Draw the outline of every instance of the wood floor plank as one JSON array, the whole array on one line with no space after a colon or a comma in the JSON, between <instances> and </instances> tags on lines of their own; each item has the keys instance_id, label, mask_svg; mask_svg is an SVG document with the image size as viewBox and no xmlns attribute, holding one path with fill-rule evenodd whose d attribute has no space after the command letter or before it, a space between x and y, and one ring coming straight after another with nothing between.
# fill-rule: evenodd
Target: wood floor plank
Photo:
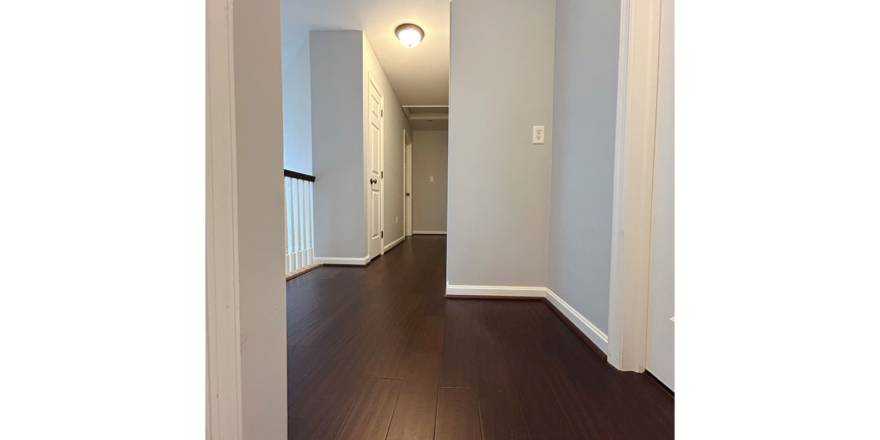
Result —
<instances>
[{"instance_id":1,"label":"wood floor plank","mask_svg":"<svg viewBox=\"0 0 880 440\"><path fill-rule=\"evenodd\" d=\"M365 387L360 397L348 416L338 436L338 440L385 440L401 387L401 380L393 379L371 378Z\"/></svg>"},{"instance_id":2,"label":"wood floor plank","mask_svg":"<svg viewBox=\"0 0 880 440\"><path fill-rule=\"evenodd\" d=\"M438 400L435 433L435 440L481 440L482 436L480 422L479 405L476 391L471 389L441 388L438 394Z\"/></svg>"},{"instance_id":3,"label":"wood floor plank","mask_svg":"<svg viewBox=\"0 0 880 440\"><path fill-rule=\"evenodd\" d=\"M444 320L436 317L424 317L420 319L418 327L407 345L402 361L401 375L405 378L411 380L425 380L438 384L442 359L444 338Z\"/></svg>"},{"instance_id":4,"label":"wood floor plank","mask_svg":"<svg viewBox=\"0 0 880 440\"><path fill-rule=\"evenodd\" d=\"M490 314L485 313L485 308L493 308L493 301L482 301L478 310L482 333L475 338L476 354L475 370L484 440L521 439L529 439L530 435L526 425L524 415L515 391L511 373L499 341L503 337Z\"/></svg>"},{"instance_id":5,"label":"wood floor plank","mask_svg":"<svg viewBox=\"0 0 880 440\"><path fill-rule=\"evenodd\" d=\"M484 440L525 440L531 438L516 392L511 388L504 386L488 386L480 385L478 392L478 396L480 407L480 414Z\"/></svg>"},{"instance_id":6,"label":"wood floor plank","mask_svg":"<svg viewBox=\"0 0 880 440\"><path fill-rule=\"evenodd\" d=\"M502 386L511 384L509 368L504 357L503 352L498 343L491 337L485 336L476 336L474 340L475 350L475 379L477 387L490 386Z\"/></svg>"},{"instance_id":7,"label":"wood floor plank","mask_svg":"<svg viewBox=\"0 0 880 440\"><path fill-rule=\"evenodd\" d=\"M408 344L404 355L403 368L399 371L406 378L388 435L388 440L432 440L434 433L438 390L444 331L443 319L435 317L423 317Z\"/></svg>"},{"instance_id":8,"label":"wood floor plank","mask_svg":"<svg viewBox=\"0 0 880 440\"><path fill-rule=\"evenodd\" d=\"M335 437L368 380L368 367L371 359L374 355L374 348L364 344L351 346L325 347L318 351L316 362L307 379L288 389L288 417L304 419L304 434L298 438L324 438L328 435Z\"/></svg>"},{"instance_id":9,"label":"wood floor plank","mask_svg":"<svg viewBox=\"0 0 880 440\"><path fill-rule=\"evenodd\" d=\"M438 388L436 379L432 380L405 380L401 391L388 434L387 440L431 440L434 436Z\"/></svg>"},{"instance_id":10,"label":"wood floor plank","mask_svg":"<svg viewBox=\"0 0 880 440\"><path fill-rule=\"evenodd\" d=\"M349 378L336 381L334 386L324 393L306 392L307 396L315 396L297 411L289 409L288 414L289 421L288 438L298 440L316 440L335 439L362 389L366 385L366 380L355 378Z\"/></svg>"},{"instance_id":11,"label":"wood floor plank","mask_svg":"<svg viewBox=\"0 0 880 440\"><path fill-rule=\"evenodd\" d=\"M476 385L475 357L476 353L475 338L477 334L474 319L476 312L475 305L466 300L451 300L446 303L445 317L446 323L444 336L440 383L440 387L463 388L474 389Z\"/></svg>"}]
</instances>

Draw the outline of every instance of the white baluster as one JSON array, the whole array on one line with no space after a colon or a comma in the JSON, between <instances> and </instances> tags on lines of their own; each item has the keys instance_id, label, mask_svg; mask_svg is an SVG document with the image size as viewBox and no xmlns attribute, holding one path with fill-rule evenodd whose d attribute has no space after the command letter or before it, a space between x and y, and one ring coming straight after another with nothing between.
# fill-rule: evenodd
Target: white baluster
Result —
<instances>
[{"instance_id":1,"label":"white baluster","mask_svg":"<svg viewBox=\"0 0 880 440\"><path fill-rule=\"evenodd\" d=\"M307 266L305 255L306 255L305 248L304 224L305 216L303 191L304 189L304 181L298 179L298 209L299 214L298 233L300 237L300 257L301 267Z\"/></svg>"},{"instance_id":2,"label":"white baluster","mask_svg":"<svg viewBox=\"0 0 880 440\"><path fill-rule=\"evenodd\" d=\"M290 274L290 254L289 231L289 224L290 220L289 209L290 209L289 196L287 181L288 177L285 177L285 234L285 271Z\"/></svg>"},{"instance_id":3,"label":"white baluster","mask_svg":"<svg viewBox=\"0 0 880 440\"><path fill-rule=\"evenodd\" d=\"M308 194L308 186L309 182L304 180L303 183L303 193L304 221L303 225L304 237L304 248L303 252L304 266L307 267L311 264L308 256L309 242L308 229L309 225L308 210L309 205Z\"/></svg>"},{"instance_id":4,"label":"white baluster","mask_svg":"<svg viewBox=\"0 0 880 440\"><path fill-rule=\"evenodd\" d=\"M288 203L290 203L290 266L289 270L292 272L296 271L296 202L295 204L296 197L296 193L294 190L296 183L296 179L290 179L287 184L287 191L290 196L288 199Z\"/></svg>"},{"instance_id":5,"label":"white baluster","mask_svg":"<svg viewBox=\"0 0 880 440\"><path fill-rule=\"evenodd\" d=\"M313 182L307 182L307 185L306 189L308 197L307 212L307 217L308 219L307 224L308 228L306 234L308 242L308 248L307 252L309 265L314 264L313 259L314 240L313 235L313 221L312 212L313 208L312 191Z\"/></svg>"},{"instance_id":6,"label":"white baluster","mask_svg":"<svg viewBox=\"0 0 880 440\"><path fill-rule=\"evenodd\" d=\"M302 268L301 251L301 242L302 238L300 233L301 211L299 199L300 199L299 192L299 179L292 179L292 190L294 193L294 198L292 199L295 209L294 214L295 222L293 226L295 238L295 269L298 270Z\"/></svg>"}]
</instances>

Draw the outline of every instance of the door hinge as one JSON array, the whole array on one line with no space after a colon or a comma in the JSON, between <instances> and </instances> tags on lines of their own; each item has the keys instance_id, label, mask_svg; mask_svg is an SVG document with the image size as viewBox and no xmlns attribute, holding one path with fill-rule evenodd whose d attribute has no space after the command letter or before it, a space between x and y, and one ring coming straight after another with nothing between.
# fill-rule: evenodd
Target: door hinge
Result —
<instances>
[{"instance_id":1,"label":"door hinge","mask_svg":"<svg viewBox=\"0 0 880 440\"><path fill-rule=\"evenodd\" d=\"M384 171L381 171L380 173L380 177L383 178L384 178Z\"/></svg>"},{"instance_id":2,"label":"door hinge","mask_svg":"<svg viewBox=\"0 0 880 440\"><path fill-rule=\"evenodd\" d=\"M383 109L381 110L380 111L380 117L384 117L384 109Z\"/></svg>"},{"instance_id":3,"label":"door hinge","mask_svg":"<svg viewBox=\"0 0 880 440\"><path fill-rule=\"evenodd\" d=\"M384 231L381 231L381 238L384 238Z\"/></svg>"}]
</instances>

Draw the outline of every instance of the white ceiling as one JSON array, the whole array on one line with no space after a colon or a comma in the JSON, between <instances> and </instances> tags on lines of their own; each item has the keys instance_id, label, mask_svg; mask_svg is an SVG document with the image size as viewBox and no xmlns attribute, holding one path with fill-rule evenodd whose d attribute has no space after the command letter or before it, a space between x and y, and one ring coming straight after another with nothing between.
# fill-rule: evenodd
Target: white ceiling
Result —
<instances>
[{"instance_id":1,"label":"white ceiling","mask_svg":"<svg viewBox=\"0 0 880 440\"><path fill-rule=\"evenodd\" d=\"M282 62L286 68L307 38L309 30L363 30L402 105L448 105L449 77L449 12L450 0L281 0L282 34ZM415 23L424 29L425 37L417 47L410 49L403 46L394 35L395 28L402 23Z\"/></svg>"}]
</instances>

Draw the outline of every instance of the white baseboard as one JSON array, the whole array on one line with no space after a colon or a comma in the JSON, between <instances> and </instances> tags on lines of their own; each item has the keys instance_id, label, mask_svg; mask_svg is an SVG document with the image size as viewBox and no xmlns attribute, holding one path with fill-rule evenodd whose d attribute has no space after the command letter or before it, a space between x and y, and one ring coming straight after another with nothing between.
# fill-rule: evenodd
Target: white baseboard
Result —
<instances>
[{"instance_id":1,"label":"white baseboard","mask_svg":"<svg viewBox=\"0 0 880 440\"><path fill-rule=\"evenodd\" d=\"M546 297L551 304L565 316L584 334L597 346L605 353L608 354L608 336L597 327L578 312L550 289L546 288Z\"/></svg>"},{"instance_id":2,"label":"white baseboard","mask_svg":"<svg viewBox=\"0 0 880 440\"><path fill-rule=\"evenodd\" d=\"M451 285L447 283L446 292L446 297L491 297L546 298L550 304L567 318L600 349L607 354L608 350L608 336L550 289L545 287L499 286L483 286Z\"/></svg>"},{"instance_id":3,"label":"white baseboard","mask_svg":"<svg viewBox=\"0 0 880 440\"><path fill-rule=\"evenodd\" d=\"M346 258L324 257L314 257L315 264L336 265L344 265L361 266L365 266L369 260L369 257L357 258Z\"/></svg>"},{"instance_id":4,"label":"white baseboard","mask_svg":"<svg viewBox=\"0 0 880 440\"><path fill-rule=\"evenodd\" d=\"M494 296L499 297L545 298L545 288L539 287L501 286L481 286L451 285L447 284L446 289L446 296L451 297L490 297Z\"/></svg>"},{"instance_id":5,"label":"white baseboard","mask_svg":"<svg viewBox=\"0 0 880 440\"><path fill-rule=\"evenodd\" d=\"M383 252L387 252L395 246L402 242L406 238L405 234L404 236L402 236L398 239L385 246Z\"/></svg>"},{"instance_id":6,"label":"white baseboard","mask_svg":"<svg viewBox=\"0 0 880 440\"><path fill-rule=\"evenodd\" d=\"M448 231L412 231L413 235L446 235Z\"/></svg>"}]
</instances>

